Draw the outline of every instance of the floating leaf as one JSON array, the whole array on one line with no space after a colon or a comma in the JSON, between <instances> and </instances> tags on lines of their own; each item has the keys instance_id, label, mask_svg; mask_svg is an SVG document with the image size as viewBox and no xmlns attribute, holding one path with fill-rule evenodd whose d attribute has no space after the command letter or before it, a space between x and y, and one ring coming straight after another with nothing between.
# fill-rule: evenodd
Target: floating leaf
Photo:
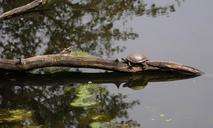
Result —
<instances>
[{"instance_id":1,"label":"floating leaf","mask_svg":"<svg viewBox=\"0 0 213 128\"><path fill-rule=\"evenodd\" d=\"M71 106L78 107L85 107L94 106L98 104L99 102L97 98L98 95L100 95L100 91L103 95L104 90L99 86L90 82L90 83L80 85L80 86L75 89L76 93L76 97L77 96L70 104Z\"/></svg>"}]
</instances>

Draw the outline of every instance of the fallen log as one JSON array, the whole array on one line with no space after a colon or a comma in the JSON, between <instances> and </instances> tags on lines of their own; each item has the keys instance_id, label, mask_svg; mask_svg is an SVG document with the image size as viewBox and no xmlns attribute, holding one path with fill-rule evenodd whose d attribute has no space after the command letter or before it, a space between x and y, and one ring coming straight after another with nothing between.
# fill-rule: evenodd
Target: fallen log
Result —
<instances>
[{"instance_id":1,"label":"fallen log","mask_svg":"<svg viewBox=\"0 0 213 128\"><path fill-rule=\"evenodd\" d=\"M41 68L55 66L67 67L82 68L88 68L101 69L113 71L124 72L134 73L138 72L151 71L171 71L197 76L202 74L202 72L201 71L195 68L181 64L180 64L173 62L154 60L152 60L146 61L145 65L147 66L143 67L140 65L134 65L134 66L130 68L127 64L121 61L112 60L99 58L99 57L90 56L80 57L76 56L72 56L68 54L52 54L50 55L42 55L28 58L24 59L13 59L15 60L9 59L0 59L0 68L1 70L14 71L26 71Z\"/></svg>"},{"instance_id":2,"label":"fallen log","mask_svg":"<svg viewBox=\"0 0 213 128\"><path fill-rule=\"evenodd\" d=\"M47 0L36 0L32 1L32 2L22 6L15 8L0 15L0 20L8 18L13 16L16 15L26 12L39 6L39 5L43 5L46 4Z\"/></svg>"}]
</instances>

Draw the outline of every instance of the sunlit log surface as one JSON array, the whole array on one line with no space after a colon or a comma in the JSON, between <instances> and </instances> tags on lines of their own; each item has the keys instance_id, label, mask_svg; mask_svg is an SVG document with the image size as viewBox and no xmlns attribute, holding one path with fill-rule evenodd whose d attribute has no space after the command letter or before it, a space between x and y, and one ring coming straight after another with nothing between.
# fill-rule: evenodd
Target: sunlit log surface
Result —
<instances>
[{"instance_id":1,"label":"sunlit log surface","mask_svg":"<svg viewBox=\"0 0 213 128\"><path fill-rule=\"evenodd\" d=\"M174 62L161 61L155 60L151 60L146 62L146 66L143 68L139 65L135 65L131 68L125 63L119 61L103 59L98 57L89 56L85 57L79 57L71 56L67 54L53 54L51 55L44 55L32 57L24 59L13 59L15 60L9 59L0 59L0 68L1 70L14 71L26 71L45 67L58 66L64 67L85 68L103 69L106 70L122 72L130 72L134 73L138 72L151 71L155 70L156 71L173 71L186 74L193 75L198 76L196 75L200 75L203 73L201 71L192 67L181 64L178 64Z\"/></svg>"}]
</instances>

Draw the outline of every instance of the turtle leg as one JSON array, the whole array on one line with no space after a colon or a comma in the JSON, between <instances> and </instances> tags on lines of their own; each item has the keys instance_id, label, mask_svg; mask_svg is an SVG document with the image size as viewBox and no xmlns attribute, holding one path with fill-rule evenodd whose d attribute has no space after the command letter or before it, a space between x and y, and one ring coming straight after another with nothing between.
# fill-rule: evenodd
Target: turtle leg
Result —
<instances>
[{"instance_id":1,"label":"turtle leg","mask_svg":"<svg viewBox=\"0 0 213 128\"><path fill-rule=\"evenodd\" d=\"M115 59L114 62L117 63L119 62L119 59Z\"/></svg>"},{"instance_id":2,"label":"turtle leg","mask_svg":"<svg viewBox=\"0 0 213 128\"><path fill-rule=\"evenodd\" d=\"M127 63L127 60L123 58L121 58L122 62Z\"/></svg>"},{"instance_id":3,"label":"turtle leg","mask_svg":"<svg viewBox=\"0 0 213 128\"><path fill-rule=\"evenodd\" d=\"M131 62L126 59L122 58L123 63L126 63L131 70L132 66Z\"/></svg>"},{"instance_id":4,"label":"turtle leg","mask_svg":"<svg viewBox=\"0 0 213 128\"><path fill-rule=\"evenodd\" d=\"M141 63L143 71L144 70L147 68L146 64L142 63Z\"/></svg>"},{"instance_id":5,"label":"turtle leg","mask_svg":"<svg viewBox=\"0 0 213 128\"><path fill-rule=\"evenodd\" d=\"M127 63L130 69L132 69L133 66L132 65L130 61L127 61Z\"/></svg>"}]
</instances>

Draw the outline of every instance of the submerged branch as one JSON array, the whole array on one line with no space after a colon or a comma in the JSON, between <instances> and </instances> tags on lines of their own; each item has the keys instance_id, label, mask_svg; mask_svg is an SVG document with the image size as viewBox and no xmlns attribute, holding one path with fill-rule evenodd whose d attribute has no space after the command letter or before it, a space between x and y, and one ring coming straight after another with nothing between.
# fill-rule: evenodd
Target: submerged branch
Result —
<instances>
[{"instance_id":1,"label":"submerged branch","mask_svg":"<svg viewBox=\"0 0 213 128\"><path fill-rule=\"evenodd\" d=\"M201 71L192 67L172 62L161 61L155 60L150 60L145 63L145 68L140 65L134 65L134 66L130 68L126 63L120 61L110 60L100 58L92 56L79 57L77 56L72 56L68 54L53 54L51 55L44 55L32 57L24 59L17 59L13 60L9 59L0 59L0 68L1 70L14 71L26 71L45 67L58 66L64 67L85 68L103 69L106 70L122 72L128 72L132 73L148 71L173 71L182 73L190 75L201 75Z\"/></svg>"},{"instance_id":2,"label":"submerged branch","mask_svg":"<svg viewBox=\"0 0 213 128\"><path fill-rule=\"evenodd\" d=\"M22 6L15 8L0 15L0 20L13 16L19 14L26 12L40 5L42 5L46 3L48 1L46 0L36 0L32 1L32 2Z\"/></svg>"}]
</instances>

